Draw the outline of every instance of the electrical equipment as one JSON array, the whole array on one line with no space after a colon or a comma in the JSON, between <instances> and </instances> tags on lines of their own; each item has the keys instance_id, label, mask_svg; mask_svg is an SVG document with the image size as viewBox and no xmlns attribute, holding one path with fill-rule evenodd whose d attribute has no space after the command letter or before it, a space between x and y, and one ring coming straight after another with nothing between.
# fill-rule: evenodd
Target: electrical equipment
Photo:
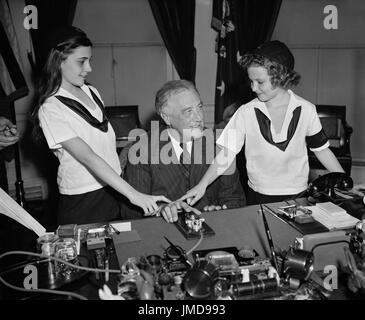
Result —
<instances>
[{"instance_id":1,"label":"electrical equipment","mask_svg":"<svg viewBox=\"0 0 365 320\"><path fill-rule=\"evenodd\" d=\"M186 274L183 280L183 288L191 298L198 299L204 299L213 298L215 295L215 286L219 278L219 267L215 264L207 260L198 260L190 270Z\"/></svg>"},{"instance_id":2,"label":"electrical equipment","mask_svg":"<svg viewBox=\"0 0 365 320\"><path fill-rule=\"evenodd\" d=\"M239 250L234 247L229 247L213 250L206 250L194 252L196 261L192 268L186 272L183 282L184 289L189 297L196 299L216 299L225 296L229 296L233 299L240 299L241 297L255 294L259 292L265 297L267 286L263 283L274 276L269 272L272 268L269 259L262 259L256 256L250 258L250 262L242 263L242 259L237 259ZM270 286L270 297L278 293L278 279L274 277L275 286ZM232 252L223 251L225 248Z\"/></svg>"},{"instance_id":3,"label":"electrical equipment","mask_svg":"<svg viewBox=\"0 0 365 320\"><path fill-rule=\"evenodd\" d=\"M313 270L314 266L314 256L313 252L311 252L291 247L286 253L283 259L282 266L282 271L283 275L289 279L296 279L300 281L304 281L308 280Z\"/></svg>"},{"instance_id":4,"label":"electrical equipment","mask_svg":"<svg viewBox=\"0 0 365 320\"><path fill-rule=\"evenodd\" d=\"M59 238L71 238L76 239L77 237L77 225L75 224L67 224L65 225L61 225L57 228L56 233L57 234Z\"/></svg>"},{"instance_id":5,"label":"electrical equipment","mask_svg":"<svg viewBox=\"0 0 365 320\"><path fill-rule=\"evenodd\" d=\"M106 246L105 238L101 237L99 238L91 238L87 239L87 249L89 250L93 250L103 248L107 247Z\"/></svg>"},{"instance_id":6,"label":"electrical equipment","mask_svg":"<svg viewBox=\"0 0 365 320\"><path fill-rule=\"evenodd\" d=\"M331 201L335 203L339 201L346 200L336 194L335 189L344 191L348 191L353 188L353 181L351 177L344 173L338 172L332 172L327 174L326 174L319 177L310 183L307 190L309 196L316 198L324 198L324 201Z\"/></svg>"},{"instance_id":7,"label":"electrical equipment","mask_svg":"<svg viewBox=\"0 0 365 320\"><path fill-rule=\"evenodd\" d=\"M314 220L312 216L312 211L307 208L303 206L298 206L294 204L292 205L284 206L280 207L277 209L279 213L283 215L286 219L294 221L300 224L310 223L314 221Z\"/></svg>"},{"instance_id":8,"label":"electrical equipment","mask_svg":"<svg viewBox=\"0 0 365 320\"><path fill-rule=\"evenodd\" d=\"M200 238L202 234L204 237L216 235L211 227L205 222L204 218L200 218L197 215L188 213L179 214L178 220L175 224L178 230L183 234L186 239L193 239Z\"/></svg>"}]
</instances>

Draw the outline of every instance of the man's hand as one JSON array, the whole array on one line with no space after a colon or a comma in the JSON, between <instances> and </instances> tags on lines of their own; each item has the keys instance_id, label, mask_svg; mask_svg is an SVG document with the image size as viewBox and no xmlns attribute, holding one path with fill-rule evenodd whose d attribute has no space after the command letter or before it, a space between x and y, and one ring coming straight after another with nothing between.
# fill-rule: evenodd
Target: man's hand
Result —
<instances>
[{"instance_id":1,"label":"man's hand","mask_svg":"<svg viewBox=\"0 0 365 320\"><path fill-rule=\"evenodd\" d=\"M203 209L203 211L207 212L208 211L214 211L223 210L227 209L227 207L225 204L221 206L219 205L213 205L205 206Z\"/></svg>"},{"instance_id":2,"label":"man's hand","mask_svg":"<svg viewBox=\"0 0 365 320\"><path fill-rule=\"evenodd\" d=\"M178 219L178 212L182 210L186 212L192 212L197 215L200 215L201 213L200 211L192 207L185 202L178 200L171 203L165 205L161 208L160 215L162 215L165 220L170 223L176 222Z\"/></svg>"},{"instance_id":3,"label":"man's hand","mask_svg":"<svg viewBox=\"0 0 365 320\"><path fill-rule=\"evenodd\" d=\"M6 118L2 117L0 117L0 150L6 147L16 143L19 139L19 135L16 127L11 121Z\"/></svg>"}]
</instances>

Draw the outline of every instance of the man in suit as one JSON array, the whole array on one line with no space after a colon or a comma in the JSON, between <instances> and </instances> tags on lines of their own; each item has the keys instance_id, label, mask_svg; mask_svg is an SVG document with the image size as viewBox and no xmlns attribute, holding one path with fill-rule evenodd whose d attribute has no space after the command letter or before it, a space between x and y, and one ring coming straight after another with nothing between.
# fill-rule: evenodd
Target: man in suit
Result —
<instances>
[{"instance_id":1,"label":"man in suit","mask_svg":"<svg viewBox=\"0 0 365 320\"><path fill-rule=\"evenodd\" d=\"M198 183L207 170L215 155L215 138L212 130L204 129L203 106L199 93L191 82L184 80L174 80L166 83L156 94L155 107L163 121L162 125L152 123L150 132L139 137L138 141L129 148L128 161L124 173L124 179L138 191L150 194L163 194L173 202L163 206L160 213L167 222L175 222L177 218L177 213L179 209L201 213L197 210L211 211L245 206L246 201L237 170L233 170L229 174L223 175L208 187L207 192L194 208L189 207L185 202L178 201L184 194ZM124 214L126 218L136 218L142 216L142 212L137 208L126 205Z\"/></svg>"}]
</instances>

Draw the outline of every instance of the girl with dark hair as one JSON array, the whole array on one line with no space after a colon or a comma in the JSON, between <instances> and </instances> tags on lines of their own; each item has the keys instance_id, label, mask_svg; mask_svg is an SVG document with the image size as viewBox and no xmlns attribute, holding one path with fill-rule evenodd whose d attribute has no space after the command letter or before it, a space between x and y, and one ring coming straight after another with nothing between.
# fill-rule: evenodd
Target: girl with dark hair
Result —
<instances>
[{"instance_id":1,"label":"girl with dark hair","mask_svg":"<svg viewBox=\"0 0 365 320\"><path fill-rule=\"evenodd\" d=\"M91 70L90 62L92 53L91 49L92 44L83 31L74 27L65 27L54 32L50 50L41 75L38 88L38 103L33 113L36 131L42 130L49 147L59 160L58 175L57 179L60 195L58 210L58 224L66 224L73 223L80 224L121 219L118 192L127 197L131 203L141 207L147 215L158 209L156 201L170 202L163 196L154 196L143 194L134 189L120 177L121 171L119 160L116 151L116 138L112 127L106 117L102 100L97 90L93 87L85 84L85 78Z\"/></svg>"},{"instance_id":2,"label":"girl with dark hair","mask_svg":"<svg viewBox=\"0 0 365 320\"><path fill-rule=\"evenodd\" d=\"M329 147L329 143L324 133L317 113L315 105L298 96L288 88L299 84L300 75L294 71L294 57L285 44L279 41L271 41L263 44L252 52L242 57L241 65L246 71L251 84L251 89L258 97L240 107L232 117L217 141L223 148L198 185L192 189L183 197L192 205L205 193L206 187L228 168L241 148L245 145L245 154L249 188L247 196L248 204L253 204L283 201L303 196L307 188L309 169L307 150L307 144L327 170L334 172L345 172Z\"/></svg>"}]
</instances>

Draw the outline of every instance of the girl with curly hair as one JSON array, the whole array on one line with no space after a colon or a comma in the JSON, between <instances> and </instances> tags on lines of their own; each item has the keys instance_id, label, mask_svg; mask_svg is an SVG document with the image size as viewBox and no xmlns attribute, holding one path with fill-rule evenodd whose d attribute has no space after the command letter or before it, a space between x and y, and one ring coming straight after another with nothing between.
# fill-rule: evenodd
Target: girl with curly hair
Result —
<instances>
[{"instance_id":1,"label":"girl with curly hair","mask_svg":"<svg viewBox=\"0 0 365 320\"><path fill-rule=\"evenodd\" d=\"M309 169L307 146L312 150L324 167L331 172L345 172L330 149L328 140L323 131L316 109L315 105L297 95L290 89L299 83L300 75L294 71L294 56L285 44L277 40L266 42L253 51L243 56L240 64L247 74L251 84L251 88L257 97L253 100L241 106L232 117L217 141L219 145L223 147L201 181L183 197L192 205L205 193L206 187L228 168L241 148L245 145L245 153L249 187L247 196L248 204L278 202L303 196L307 188Z\"/></svg>"}]
</instances>

